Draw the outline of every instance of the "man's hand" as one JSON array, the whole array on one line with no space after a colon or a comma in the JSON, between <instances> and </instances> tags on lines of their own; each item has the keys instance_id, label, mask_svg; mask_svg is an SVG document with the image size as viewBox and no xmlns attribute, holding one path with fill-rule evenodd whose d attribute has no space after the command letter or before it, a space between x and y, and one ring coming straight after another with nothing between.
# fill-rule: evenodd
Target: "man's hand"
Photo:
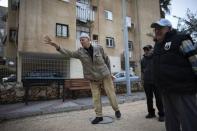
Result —
<instances>
[{"instance_id":1,"label":"man's hand","mask_svg":"<svg viewBox=\"0 0 197 131\"><path fill-rule=\"evenodd\" d=\"M49 36L45 36L44 39L44 44L47 44L53 46L57 49L59 48L59 47L56 43L52 42L51 38Z\"/></svg>"}]
</instances>

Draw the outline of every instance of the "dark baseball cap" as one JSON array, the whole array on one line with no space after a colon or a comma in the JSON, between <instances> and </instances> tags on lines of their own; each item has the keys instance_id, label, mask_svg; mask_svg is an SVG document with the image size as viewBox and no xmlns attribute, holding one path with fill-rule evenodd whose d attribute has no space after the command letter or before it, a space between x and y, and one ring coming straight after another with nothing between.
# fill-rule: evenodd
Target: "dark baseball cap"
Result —
<instances>
[{"instance_id":1,"label":"dark baseball cap","mask_svg":"<svg viewBox=\"0 0 197 131\"><path fill-rule=\"evenodd\" d=\"M152 49L153 48L152 45L147 45L142 48L144 49Z\"/></svg>"}]
</instances>

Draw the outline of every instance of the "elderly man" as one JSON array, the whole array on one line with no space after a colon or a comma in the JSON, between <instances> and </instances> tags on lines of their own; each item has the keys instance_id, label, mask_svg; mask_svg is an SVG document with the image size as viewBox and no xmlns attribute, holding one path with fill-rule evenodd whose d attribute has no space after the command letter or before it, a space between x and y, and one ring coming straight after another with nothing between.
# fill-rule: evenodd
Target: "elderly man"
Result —
<instances>
[{"instance_id":1,"label":"elderly man","mask_svg":"<svg viewBox=\"0 0 197 131\"><path fill-rule=\"evenodd\" d=\"M178 33L176 30L172 29L172 25L170 21L166 19L160 19L160 20L151 24L151 27L154 28L156 43L154 49L154 59L153 57L154 65L154 78L156 86L162 91L165 113L166 131L197 131L197 100L196 96L197 88L197 49L195 48L194 43L189 35Z\"/></svg>"},{"instance_id":2,"label":"elderly man","mask_svg":"<svg viewBox=\"0 0 197 131\"><path fill-rule=\"evenodd\" d=\"M105 53L102 47L98 45L93 47L90 43L90 39L88 34L84 33L82 33L80 37L80 42L82 46L81 48L80 48L76 51L70 51L59 46L55 43L51 41L51 40L47 35L45 38L45 43L55 47L57 51L68 57L71 57L80 59L82 63L84 76L86 80L87 79L90 80L91 86L91 90L96 114L96 118L92 121L92 124L97 124L101 121L103 120L102 114L101 93L101 87L103 86L109 99L110 103L112 107L115 112L115 116L120 119L121 115L116 98L114 87L110 71L110 65L108 56Z\"/></svg>"}]
</instances>

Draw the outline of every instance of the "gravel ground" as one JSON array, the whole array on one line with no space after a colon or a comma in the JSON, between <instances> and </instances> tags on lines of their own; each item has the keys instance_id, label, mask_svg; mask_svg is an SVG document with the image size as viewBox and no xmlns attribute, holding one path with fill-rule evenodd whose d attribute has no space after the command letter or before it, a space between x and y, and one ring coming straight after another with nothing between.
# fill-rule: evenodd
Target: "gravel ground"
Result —
<instances>
[{"instance_id":1,"label":"gravel ground","mask_svg":"<svg viewBox=\"0 0 197 131\"><path fill-rule=\"evenodd\" d=\"M69 112L61 113L31 117L20 119L13 120L0 123L0 130L3 131L165 131L165 127L164 122L158 122L157 118L151 119L145 119L146 111L146 104L145 100L140 100L142 101L138 101L129 103L125 103L120 105L120 109L122 114L122 118L119 120L115 119L114 112L110 106L103 107L103 114L114 118L114 122L109 124L102 124L92 125L89 120L92 117L94 117L94 110L90 109L86 110Z\"/></svg>"}]
</instances>

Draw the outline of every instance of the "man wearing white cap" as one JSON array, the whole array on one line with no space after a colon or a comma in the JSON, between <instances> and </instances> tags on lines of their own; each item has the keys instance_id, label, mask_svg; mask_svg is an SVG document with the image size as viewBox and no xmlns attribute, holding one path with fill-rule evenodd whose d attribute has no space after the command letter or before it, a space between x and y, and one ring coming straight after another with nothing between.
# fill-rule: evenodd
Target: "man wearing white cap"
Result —
<instances>
[{"instance_id":1,"label":"man wearing white cap","mask_svg":"<svg viewBox=\"0 0 197 131\"><path fill-rule=\"evenodd\" d=\"M101 93L101 87L103 86L109 99L110 103L112 107L115 112L115 116L120 119L121 115L116 98L116 96L114 88L110 70L110 64L108 56L105 53L102 47L98 45L93 47L90 43L90 39L88 34L84 33L82 33L80 37L80 42L82 46L81 48L80 48L76 51L70 51L59 46L55 43L47 36L45 38L45 43L55 47L59 52L68 57L77 58L81 60L83 68L84 78L90 80L91 86L91 90L93 98L94 108L95 106L96 117L92 122L92 124L97 124L101 121L103 120L102 114Z\"/></svg>"},{"instance_id":2,"label":"man wearing white cap","mask_svg":"<svg viewBox=\"0 0 197 131\"><path fill-rule=\"evenodd\" d=\"M170 21L166 19L160 19L160 20L151 24L151 28L154 28L156 44L155 43L154 52L153 63L154 69L154 80L156 85L162 93L163 97L163 101L165 112L165 122L167 131L197 131L197 100L196 96L197 90L197 50L192 39L189 35L178 33L176 30L172 29L172 25Z\"/></svg>"}]
</instances>

